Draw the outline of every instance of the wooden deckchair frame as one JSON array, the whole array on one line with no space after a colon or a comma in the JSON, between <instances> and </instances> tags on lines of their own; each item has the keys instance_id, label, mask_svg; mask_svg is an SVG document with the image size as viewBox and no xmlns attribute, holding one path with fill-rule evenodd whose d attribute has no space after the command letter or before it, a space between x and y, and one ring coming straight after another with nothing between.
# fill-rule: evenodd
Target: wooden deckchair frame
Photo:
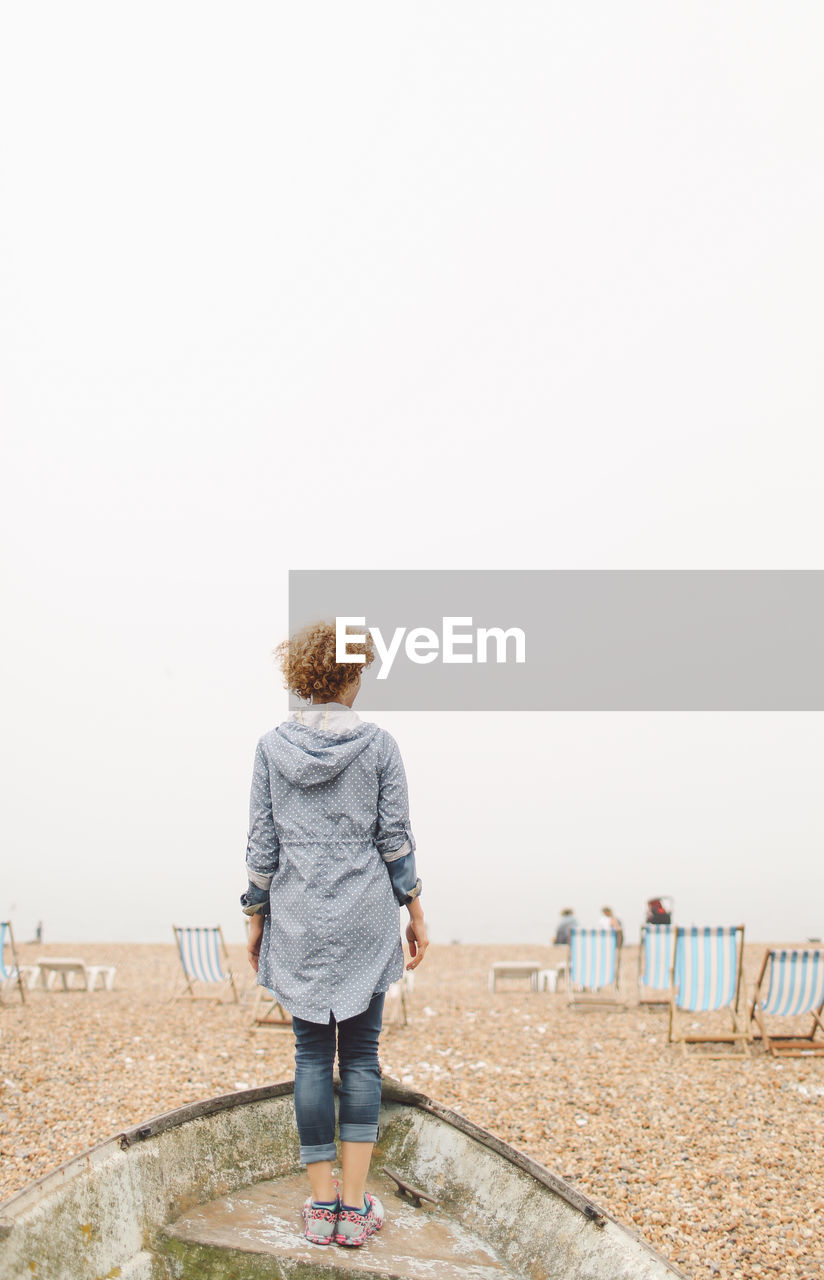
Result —
<instances>
[{"instance_id":1,"label":"wooden deckchair frame","mask_svg":"<svg viewBox=\"0 0 824 1280\"><path fill-rule=\"evenodd\" d=\"M568 945L567 972L567 987L568 1007L575 1007L583 1009L595 1007L626 1008L626 1002L621 999L620 990L620 976L622 941L616 937L615 964L615 973L613 981L595 989L574 990L572 937ZM586 933L599 932L607 933L606 930L581 930ZM614 994L609 993L614 987Z\"/></svg>"},{"instance_id":2,"label":"wooden deckchair frame","mask_svg":"<svg viewBox=\"0 0 824 1280\"><path fill-rule=\"evenodd\" d=\"M401 979L391 985L386 992L387 996L396 991L398 996L391 999L391 1003L388 999L384 1006L384 1026L387 1030L393 1026L408 1026L408 1006L407 995L410 991L409 975L405 971ZM387 1017L387 1012L393 1014L395 1010L399 1011L400 1017Z\"/></svg>"},{"instance_id":3,"label":"wooden deckchair frame","mask_svg":"<svg viewBox=\"0 0 824 1280\"><path fill-rule=\"evenodd\" d=\"M668 1043L680 1044L683 1054L688 1054L688 1046L699 1044L722 1044L741 1045L741 1054L701 1054L700 1056L709 1059L722 1059L732 1057L743 1059L749 1056L750 1035L746 1023L742 1023L739 1013L743 968L744 936L744 924L730 927L728 931L737 935L736 948L736 976L734 1001L713 1011L680 1010L676 1004L675 972L679 933L685 936L691 933L691 928L677 927L673 949L670 983L670 1000L668 1034ZM681 1020L686 1012L693 1016L702 1013L720 1011L726 1008L730 1014L732 1026L731 1032L724 1034L697 1033L688 1035L681 1026Z\"/></svg>"},{"instance_id":4,"label":"wooden deckchair frame","mask_svg":"<svg viewBox=\"0 0 824 1280\"><path fill-rule=\"evenodd\" d=\"M749 1024L751 1039L761 1040L772 1056L798 1057L807 1055L824 1053L824 1040L815 1041L818 1030L824 1031L824 1022L821 1017L824 1012L824 1001L815 1009L808 1011L812 1018L812 1023L809 1035L770 1033L767 1028L763 1012L760 1007L761 989L770 959L787 948L768 948L765 953L755 986L753 999L749 1012ZM756 1035L752 1033L752 1021L758 1026L760 1034ZM808 948L796 948L801 951Z\"/></svg>"},{"instance_id":5,"label":"wooden deckchair frame","mask_svg":"<svg viewBox=\"0 0 824 1280\"><path fill-rule=\"evenodd\" d=\"M179 994L182 998L187 993L192 999L205 998L223 1000L224 988L230 987L235 1004L239 1002L239 998L231 968L229 956L221 926L193 926L189 928L216 933L219 939L219 949L225 962L225 972L222 979L215 980L215 985L220 985L221 989L217 994L210 993L204 997L197 997L193 983L198 982L206 983L205 979L193 978L189 973L183 958L183 950L181 938L186 928L173 925L178 955L185 978L185 985Z\"/></svg>"},{"instance_id":6,"label":"wooden deckchair frame","mask_svg":"<svg viewBox=\"0 0 824 1280\"><path fill-rule=\"evenodd\" d=\"M270 989L262 985L258 985L252 1013L252 1030L257 1030L267 1027L292 1027L292 1017Z\"/></svg>"},{"instance_id":7,"label":"wooden deckchair frame","mask_svg":"<svg viewBox=\"0 0 824 1280\"><path fill-rule=\"evenodd\" d=\"M16 949L11 921L2 921L0 925L0 929L4 929L1 945L5 946L6 932L8 936L8 945L12 960L12 967L16 974L16 982L22 1002L25 1003L25 992L20 965ZM2 999L2 988L7 980L3 980L0 984L0 999ZM5 968L2 955L0 955L0 967ZM11 979L12 985L15 979Z\"/></svg>"},{"instance_id":8,"label":"wooden deckchair frame","mask_svg":"<svg viewBox=\"0 0 824 1280\"><path fill-rule=\"evenodd\" d=\"M645 939L650 929L664 928L671 930L671 946L674 951L676 934L676 926L672 924L658 926L645 923L641 925L638 964L638 981L639 1005L667 1007L670 1002L670 983L672 971L672 954L667 968L667 986L659 988L649 987L641 981L645 966ZM643 994L646 990L657 993L651 996Z\"/></svg>"}]
</instances>

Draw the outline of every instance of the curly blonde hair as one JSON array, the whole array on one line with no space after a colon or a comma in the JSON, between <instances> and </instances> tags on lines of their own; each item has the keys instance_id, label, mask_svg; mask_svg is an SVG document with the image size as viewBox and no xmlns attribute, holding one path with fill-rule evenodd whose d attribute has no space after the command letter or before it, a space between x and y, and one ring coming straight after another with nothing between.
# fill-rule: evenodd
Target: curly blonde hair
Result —
<instances>
[{"instance_id":1,"label":"curly blonde hair","mask_svg":"<svg viewBox=\"0 0 824 1280\"><path fill-rule=\"evenodd\" d=\"M336 658L336 632L334 622L320 621L306 626L275 648L274 655L283 674L285 687L304 699L322 702L337 700L376 657L371 633L365 632L365 641L348 644L349 653L364 653L365 663L339 663ZM347 628L347 634L357 634L354 628Z\"/></svg>"}]
</instances>

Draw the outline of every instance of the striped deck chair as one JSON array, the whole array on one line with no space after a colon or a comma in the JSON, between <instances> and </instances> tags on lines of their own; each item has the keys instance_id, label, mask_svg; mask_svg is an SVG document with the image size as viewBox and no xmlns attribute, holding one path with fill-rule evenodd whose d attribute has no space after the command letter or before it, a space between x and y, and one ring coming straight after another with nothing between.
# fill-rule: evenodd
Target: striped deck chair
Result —
<instances>
[{"instance_id":1,"label":"striped deck chair","mask_svg":"<svg viewBox=\"0 0 824 1280\"><path fill-rule=\"evenodd\" d=\"M231 989L234 1001L238 1002L238 995L229 965L228 953L220 926L212 927L183 927L173 926L179 954L185 977L188 994L194 998L196 994L194 987L195 982L210 985L220 984L221 990L216 993L216 998L221 999L227 986Z\"/></svg>"},{"instance_id":2,"label":"striped deck chair","mask_svg":"<svg viewBox=\"0 0 824 1280\"><path fill-rule=\"evenodd\" d=\"M17 985L21 999L25 1004L25 991L22 976L14 942L12 926L10 921L0 922L0 993Z\"/></svg>"},{"instance_id":3,"label":"striped deck chair","mask_svg":"<svg viewBox=\"0 0 824 1280\"><path fill-rule=\"evenodd\" d=\"M568 1004L584 1007L596 1004L621 1005L619 990L620 956L621 950L615 930L583 929L576 928L571 931L568 959Z\"/></svg>"},{"instance_id":4,"label":"striped deck chair","mask_svg":"<svg viewBox=\"0 0 824 1280\"><path fill-rule=\"evenodd\" d=\"M824 1009L824 949L767 949L755 987L754 997L750 1010L750 1031L754 1019L760 1031L760 1038L773 1056L796 1056L824 1053L824 1040L814 1041L818 1030L824 1031L822 1016ZM768 1032L764 1015L774 1018L789 1018L812 1014L812 1025L808 1035ZM768 975L768 982L766 998L761 993Z\"/></svg>"},{"instance_id":5,"label":"striped deck chair","mask_svg":"<svg viewBox=\"0 0 824 1280\"><path fill-rule=\"evenodd\" d=\"M639 991L639 1004L660 1005L669 1005L673 950L675 939L675 927L671 925L657 925L645 924L641 926L638 981Z\"/></svg>"},{"instance_id":6,"label":"striped deck chair","mask_svg":"<svg viewBox=\"0 0 824 1280\"><path fill-rule=\"evenodd\" d=\"M679 1043L686 1054L688 1045L717 1043L741 1046L741 1057L749 1055L749 1033L738 1013L742 976L744 925L731 927L702 927L676 928L671 988L668 1039L670 1043ZM732 1022L731 1030L726 1033L683 1027L683 1014L704 1014L727 1010ZM703 1056L730 1056L707 1054Z\"/></svg>"}]
</instances>

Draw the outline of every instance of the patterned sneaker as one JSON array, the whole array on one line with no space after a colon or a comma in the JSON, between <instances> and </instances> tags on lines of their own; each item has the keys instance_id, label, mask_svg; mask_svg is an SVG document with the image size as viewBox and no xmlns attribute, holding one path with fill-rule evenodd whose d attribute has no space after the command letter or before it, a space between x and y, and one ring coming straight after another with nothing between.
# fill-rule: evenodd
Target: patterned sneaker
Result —
<instances>
[{"instance_id":1,"label":"patterned sneaker","mask_svg":"<svg viewBox=\"0 0 824 1280\"><path fill-rule=\"evenodd\" d=\"M334 1239L337 1244L349 1247L357 1247L363 1245L370 1236L382 1228L385 1218L385 1211L380 1201L370 1193L366 1193L364 1210L360 1211L341 1205L338 1215L337 1228Z\"/></svg>"},{"instance_id":2,"label":"patterned sneaker","mask_svg":"<svg viewBox=\"0 0 824 1280\"><path fill-rule=\"evenodd\" d=\"M340 1204L340 1196L338 1192L335 1202L328 1204L315 1203L310 1196L304 1203L302 1213L305 1223L305 1238L314 1244L330 1244L336 1238L336 1234ZM336 1191L339 1185L335 1183Z\"/></svg>"}]
</instances>

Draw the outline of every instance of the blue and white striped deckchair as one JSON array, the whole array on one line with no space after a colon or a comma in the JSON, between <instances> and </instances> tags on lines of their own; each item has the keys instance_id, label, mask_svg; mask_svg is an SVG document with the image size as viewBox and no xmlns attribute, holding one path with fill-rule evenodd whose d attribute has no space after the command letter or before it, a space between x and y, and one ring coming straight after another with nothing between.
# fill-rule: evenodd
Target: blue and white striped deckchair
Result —
<instances>
[{"instance_id":1,"label":"blue and white striped deckchair","mask_svg":"<svg viewBox=\"0 0 824 1280\"><path fill-rule=\"evenodd\" d=\"M0 992L17 984L22 1002L25 1002L25 991L15 946L11 921L0 922Z\"/></svg>"},{"instance_id":2,"label":"blue and white striped deckchair","mask_svg":"<svg viewBox=\"0 0 824 1280\"><path fill-rule=\"evenodd\" d=\"M619 992L620 948L615 930L587 929L574 928L570 935L568 966L568 1003L583 1006L596 1003L615 1004L620 1003Z\"/></svg>"},{"instance_id":3,"label":"blue and white striped deckchair","mask_svg":"<svg viewBox=\"0 0 824 1280\"><path fill-rule=\"evenodd\" d=\"M700 927L676 928L670 1003L669 1043L680 1043L685 1052L689 1044L717 1043L742 1044L742 1055L748 1055L749 1032L738 1017L742 971L744 929L744 925L731 927ZM728 1010L732 1021L732 1030L726 1033L683 1029L680 1014L704 1014Z\"/></svg>"},{"instance_id":4,"label":"blue and white striped deckchair","mask_svg":"<svg viewBox=\"0 0 824 1280\"><path fill-rule=\"evenodd\" d=\"M183 927L173 926L179 954L185 977L188 992L193 998L195 994L193 983L197 982L210 985L230 986L235 1002L239 1000L230 968L227 949L220 926L212 927ZM217 994L219 999L222 991Z\"/></svg>"},{"instance_id":5,"label":"blue and white striped deckchair","mask_svg":"<svg viewBox=\"0 0 824 1280\"><path fill-rule=\"evenodd\" d=\"M750 1009L750 1028L754 1019L760 1031L760 1037L773 1056L798 1056L811 1053L824 1053L824 1040L814 1041L818 1030L824 1031L822 1016L824 1009L824 949L767 949L755 987L753 1002ZM768 1032L764 1015L776 1018L789 1018L812 1014L812 1026L808 1035ZM762 990L768 977L767 994L763 997Z\"/></svg>"},{"instance_id":6,"label":"blue and white striped deckchair","mask_svg":"<svg viewBox=\"0 0 824 1280\"><path fill-rule=\"evenodd\" d=\"M675 929L673 925L643 924L641 928L639 955L639 1004L669 1004Z\"/></svg>"}]
</instances>

